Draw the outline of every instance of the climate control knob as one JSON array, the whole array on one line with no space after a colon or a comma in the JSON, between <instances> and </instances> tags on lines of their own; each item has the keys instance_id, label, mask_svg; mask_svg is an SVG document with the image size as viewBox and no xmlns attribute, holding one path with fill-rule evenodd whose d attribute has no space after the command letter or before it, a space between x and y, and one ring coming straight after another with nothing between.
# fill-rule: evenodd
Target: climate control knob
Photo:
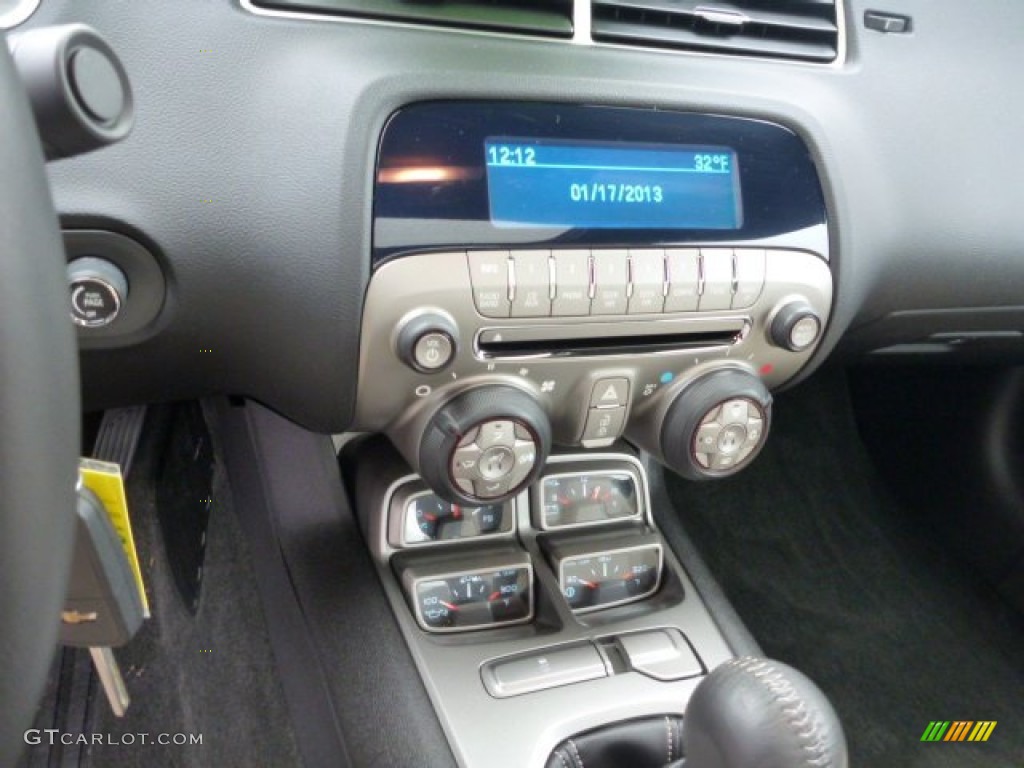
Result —
<instances>
[{"instance_id":1,"label":"climate control knob","mask_svg":"<svg viewBox=\"0 0 1024 768\"><path fill-rule=\"evenodd\" d=\"M536 479L544 465L551 446L551 428L547 415L539 403L527 392L508 385L486 385L461 393L441 407L429 421L419 444L418 459L420 474L436 493L450 502L471 505L496 502L512 497Z\"/></svg>"},{"instance_id":2,"label":"climate control knob","mask_svg":"<svg viewBox=\"0 0 1024 768\"><path fill-rule=\"evenodd\" d=\"M662 425L660 438L663 457L672 468L685 477L697 480L731 475L748 465L763 447L769 430L772 398L764 383L754 373L738 368L723 368L708 372L694 379L683 388L669 407Z\"/></svg>"},{"instance_id":3,"label":"climate control knob","mask_svg":"<svg viewBox=\"0 0 1024 768\"><path fill-rule=\"evenodd\" d=\"M822 320L808 302L797 298L786 303L777 309L769 327L769 334L771 342L781 348L794 352L801 352L812 346L820 336L822 328Z\"/></svg>"}]
</instances>

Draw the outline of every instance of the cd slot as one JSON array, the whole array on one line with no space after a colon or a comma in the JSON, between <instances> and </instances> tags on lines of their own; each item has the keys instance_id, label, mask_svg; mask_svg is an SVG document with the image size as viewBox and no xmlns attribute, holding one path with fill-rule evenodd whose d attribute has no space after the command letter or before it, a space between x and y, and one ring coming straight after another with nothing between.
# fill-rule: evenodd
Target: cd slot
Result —
<instances>
[{"instance_id":1,"label":"cd slot","mask_svg":"<svg viewBox=\"0 0 1024 768\"><path fill-rule=\"evenodd\" d=\"M601 356L729 346L740 340L745 334L749 324L745 318L702 319L613 323L585 323L557 325L520 326L482 329L477 335L476 348L479 356L485 359L546 356Z\"/></svg>"}]
</instances>

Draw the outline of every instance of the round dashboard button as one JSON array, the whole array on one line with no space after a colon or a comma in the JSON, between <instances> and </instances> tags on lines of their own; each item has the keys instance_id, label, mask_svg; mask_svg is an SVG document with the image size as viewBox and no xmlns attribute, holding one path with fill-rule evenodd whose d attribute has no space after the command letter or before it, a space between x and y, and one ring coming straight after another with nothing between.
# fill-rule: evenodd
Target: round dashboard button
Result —
<instances>
[{"instance_id":1,"label":"round dashboard button","mask_svg":"<svg viewBox=\"0 0 1024 768\"><path fill-rule=\"evenodd\" d=\"M427 371L438 370L448 365L452 359L454 348L451 338L446 333L434 331L423 334L415 343L413 355L416 365L421 369Z\"/></svg>"},{"instance_id":2,"label":"round dashboard button","mask_svg":"<svg viewBox=\"0 0 1024 768\"><path fill-rule=\"evenodd\" d=\"M490 481L505 478L514 468L516 461L512 449L501 445L497 445L485 450L479 460L479 476L485 480Z\"/></svg>"}]
</instances>

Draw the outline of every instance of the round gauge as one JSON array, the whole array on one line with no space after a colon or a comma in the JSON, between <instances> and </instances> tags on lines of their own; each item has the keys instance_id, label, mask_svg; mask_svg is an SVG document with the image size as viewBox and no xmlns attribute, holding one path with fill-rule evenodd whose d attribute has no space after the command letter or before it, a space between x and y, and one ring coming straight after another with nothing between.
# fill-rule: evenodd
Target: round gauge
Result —
<instances>
[{"instance_id":1,"label":"round gauge","mask_svg":"<svg viewBox=\"0 0 1024 768\"><path fill-rule=\"evenodd\" d=\"M608 473L585 473L577 475L548 477L544 480L542 486L542 503L545 528L606 521L635 516L638 512L636 484L632 475L626 472Z\"/></svg>"}]
</instances>

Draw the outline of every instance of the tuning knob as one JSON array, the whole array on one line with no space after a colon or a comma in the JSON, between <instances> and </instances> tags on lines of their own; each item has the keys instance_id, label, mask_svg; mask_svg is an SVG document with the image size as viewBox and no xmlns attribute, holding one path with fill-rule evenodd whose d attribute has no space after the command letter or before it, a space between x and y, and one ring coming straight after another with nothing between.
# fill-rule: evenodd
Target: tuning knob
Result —
<instances>
[{"instance_id":1,"label":"tuning knob","mask_svg":"<svg viewBox=\"0 0 1024 768\"><path fill-rule=\"evenodd\" d=\"M551 445L551 427L547 416L540 404L525 391L508 385L487 385L461 393L441 407L429 421L420 442L418 456L420 474L437 494L451 502L471 505L490 504L512 497L536 479L544 465Z\"/></svg>"},{"instance_id":2,"label":"tuning knob","mask_svg":"<svg viewBox=\"0 0 1024 768\"><path fill-rule=\"evenodd\" d=\"M785 303L777 309L769 327L769 336L772 343L781 348L794 352L801 352L812 346L819 339L822 328L821 319L809 303L801 299L796 299Z\"/></svg>"},{"instance_id":3,"label":"tuning knob","mask_svg":"<svg viewBox=\"0 0 1024 768\"><path fill-rule=\"evenodd\" d=\"M761 379L752 373L738 368L722 368L705 373L688 383L677 395L669 407L662 425L660 439L663 457L672 468L685 477L695 480L727 476L735 473L750 463L764 446L770 423L772 397Z\"/></svg>"}]
</instances>

